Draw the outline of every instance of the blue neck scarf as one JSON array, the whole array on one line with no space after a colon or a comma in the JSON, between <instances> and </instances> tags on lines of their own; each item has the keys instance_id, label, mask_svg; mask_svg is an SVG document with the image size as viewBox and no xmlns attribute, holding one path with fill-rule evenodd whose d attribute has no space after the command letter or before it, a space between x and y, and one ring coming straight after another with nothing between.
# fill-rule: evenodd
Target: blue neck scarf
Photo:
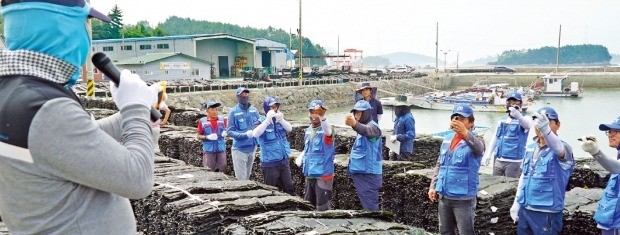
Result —
<instances>
[{"instance_id":1,"label":"blue neck scarf","mask_svg":"<svg viewBox=\"0 0 620 235\"><path fill-rule=\"evenodd\" d=\"M69 7L49 3L37 2L28 2L26 3L12 4L8 6L2 7L1 11L4 17L4 32L6 40L6 45L8 50L30 50L53 56L69 63L77 67L77 71L68 80L66 86L71 87L76 83L81 73L81 68L85 63L90 47L90 39L86 27L86 20L91 8L87 3L84 7Z\"/></svg>"}]
</instances>

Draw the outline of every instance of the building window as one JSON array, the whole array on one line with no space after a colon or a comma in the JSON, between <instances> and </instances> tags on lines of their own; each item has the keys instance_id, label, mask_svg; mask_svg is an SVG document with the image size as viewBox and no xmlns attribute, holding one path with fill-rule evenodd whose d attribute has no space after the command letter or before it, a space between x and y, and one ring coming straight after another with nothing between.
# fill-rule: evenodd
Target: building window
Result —
<instances>
[{"instance_id":1,"label":"building window","mask_svg":"<svg viewBox=\"0 0 620 235\"><path fill-rule=\"evenodd\" d=\"M152 75L152 72L149 70L145 70L144 73L146 75Z\"/></svg>"},{"instance_id":2,"label":"building window","mask_svg":"<svg viewBox=\"0 0 620 235\"><path fill-rule=\"evenodd\" d=\"M137 74L136 70L131 70L132 75L133 74Z\"/></svg>"},{"instance_id":3,"label":"building window","mask_svg":"<svg viewBox=\"0 0 620 235\"><path fill-rule=\"evenodd\" d=\"M122 47L121 45L121 50L129 51L132 50L132 45L123 45Z\"/></svg>"},{"instance_id":4,"label":"building window","mask_svg":"<svg viewBox=\"0 0 620 235\"><path fill-rule=\"evenodd\" d=\"M168 70L164 70L164 72L167 76L169 73L169 71Z\"/></svg>"},{"instance_id":5,"label":"building window","mask_svg":"<svg viewBox=\"0 0 620 235\"><path fill-rule=\"evenodd\" d=\"M95 52L96 50L96 48L94 47L92 47L92 51Z\"/></svg>"},{"instance_id":6,"label":"building window","mask_svg":"<svg viewBox=\"0 0 620 235\"><path fill-rule=\"evenodd\" d=\"M190 75L195 76L200 76L200 70L198 69L192 69L192 74Z\"/></svg>"},{"instance_id":7,"label":"building window","mask_svg":"<svg viewBox=\"0 0 620 235\"><path fill-rule=\"evenodd\" d=\"M187 72L187 70L183 70L183 74L186 74Z\"/></svg>"},{"instance_id":8,"label":"building window","mask_svg":"<svg viewBox=\"0 0 620 235\"><path fill-rule=\"evenodd\" d=\"M104 46L103 49L103 51L113 51L113 46Z\"/></svg>"},{"instance_id":9,"label":"building window","mask_svg":"<svg viewBox=\"0 0 620 235\"><path fill-rule=\"evenodd\" d=\"M151 45L140 45L140 50L150 50L152 48Z\"/></svg>"},{"instance_id":10,"label":"building window","mask_svg":"<svg viewBox=\"0 0 620 235\"><path fill-rule=\"evenodd\" d=\"M169 44L157 44L157 49L169 49Z\"/></svg>"}]
</instances>

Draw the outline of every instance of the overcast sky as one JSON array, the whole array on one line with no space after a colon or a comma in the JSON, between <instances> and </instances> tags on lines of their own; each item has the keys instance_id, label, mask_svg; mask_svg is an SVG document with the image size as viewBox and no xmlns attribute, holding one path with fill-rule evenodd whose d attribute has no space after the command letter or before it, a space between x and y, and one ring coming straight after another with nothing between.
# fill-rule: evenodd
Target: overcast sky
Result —
<instances>
[{"instance_id":1,"label":"overcast sky","mask_svg":"<svg viewBox=\"0 0 620 235\"><path fill-rule=\"evenodd\" d=\"M460 62L498 54L507 49L523 49L547 46L557 46L559 25L562 25L561 45L598 44L606 46L611 53L620 53L620 0L614 0L431 0L302 0L302 27L304 36L334 52L338 47L338 36L340 36L340 51L349 48L364 50L364 57L395 52L411 52L435 57L436 22L439 22L439 50L452 50L447 56L447 61L454 62L458 50ZM91 0L91 6L107 14L116 3L124 12L123 23L134 24L141 20L146 20L154 26L171 16L175 16L261 28L272 27L295 31L299 26L299 0L177 0L173 1L149 0Z\"/></svg>"}]
</instances>

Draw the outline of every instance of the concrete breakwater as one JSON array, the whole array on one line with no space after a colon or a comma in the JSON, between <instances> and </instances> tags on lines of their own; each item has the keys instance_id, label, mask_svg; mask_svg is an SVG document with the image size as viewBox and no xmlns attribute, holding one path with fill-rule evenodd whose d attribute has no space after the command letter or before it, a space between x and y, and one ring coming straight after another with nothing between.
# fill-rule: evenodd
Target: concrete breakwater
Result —
<instances>
[{"instance_id":1,"label":"concrete breakwater","mask_svg":"<svg viewBox=\"0 0 620 235\"><path fill-rule=\"evenodd\" d=\"M294 87L281 87L255 88L251 89L250 102L262 113L262 103L265 97L269 96L276 97L282 104L281 110L286 114L306 112L308 103L314 99L323 99L328 106L333 108L353 106L354 102L354 94L360 83L355 81L341 84L333 84L313 85ZM178 126L194 126L196 121L204 111L202 106L208 101L216 101L222 103L224 115L237 103L235 90L218 90L216 91L209 91L174 93L169 93L167 103L173 112L169 122ZM387 97L405 93L422 94L431 90L431 88L442 89L447 88L450 83L449 78L443 78L433 79L428 77L418 78L371 81L370 83L378 88L378 98ZM110 98L99 98L93 99L84 97L80 97L83 106L87 108L94 108L115 110L116 106Z\"/></svg>"}]
</instances>

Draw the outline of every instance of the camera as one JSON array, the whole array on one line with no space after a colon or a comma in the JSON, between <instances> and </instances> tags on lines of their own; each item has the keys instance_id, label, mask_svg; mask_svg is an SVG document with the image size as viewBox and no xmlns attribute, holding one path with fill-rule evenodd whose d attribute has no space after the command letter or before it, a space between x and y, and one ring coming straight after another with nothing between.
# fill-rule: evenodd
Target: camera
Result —
<instances>
[{"instance_id":1,"label":"camera","mask_svg":"<svg viewBox=\"0 0 620 235\"><path fill-rule=\"evenodd\" d=\"M512 107L518 111L520 110L520 107L517 105L511 105L513 106L507 105L506 108L507 109L506 113L510 113L510 112L509 108Z\"/></svg>"}]
</instances>

